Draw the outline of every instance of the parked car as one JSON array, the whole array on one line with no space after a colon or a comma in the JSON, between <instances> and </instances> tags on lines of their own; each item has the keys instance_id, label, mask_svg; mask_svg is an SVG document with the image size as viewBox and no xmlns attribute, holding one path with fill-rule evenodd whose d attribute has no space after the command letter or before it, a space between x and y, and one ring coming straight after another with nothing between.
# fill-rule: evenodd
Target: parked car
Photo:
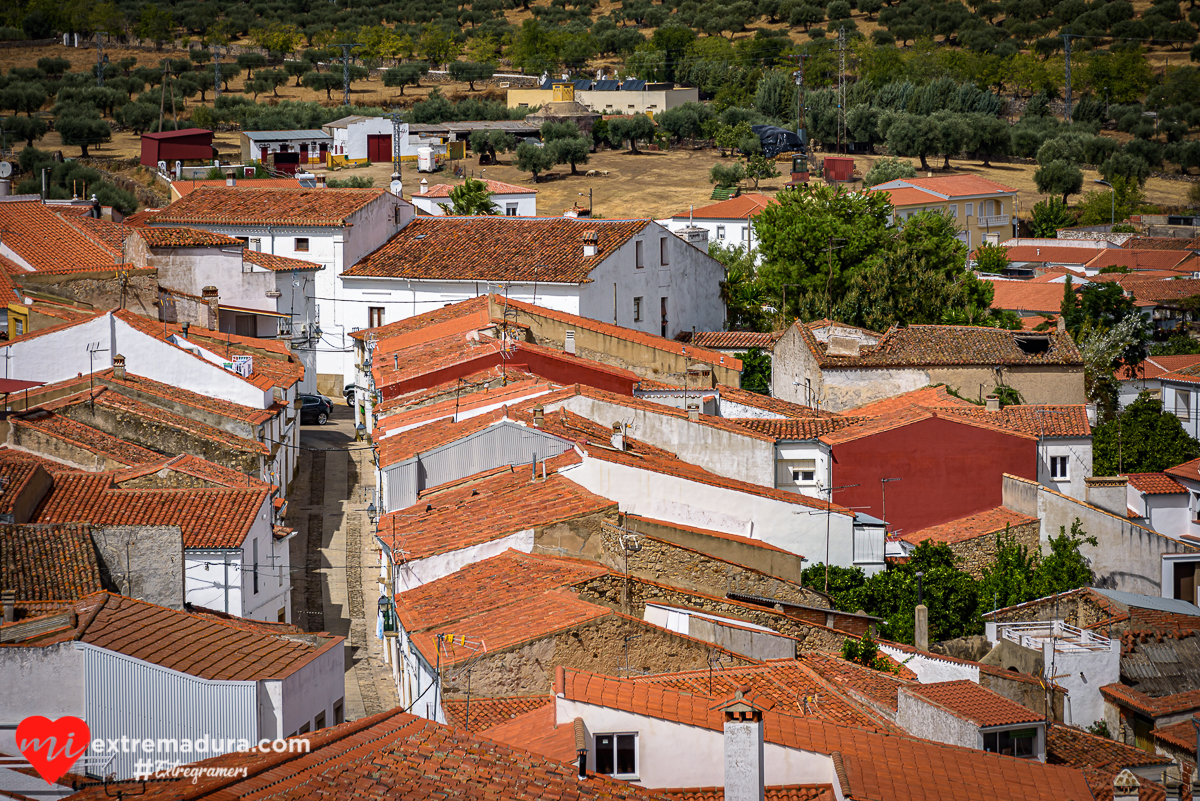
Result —
<instances>
[{"instance_id":1,"label":"parked car","mask_svg":"<svg viewBox=\"0 0 1200 801\"><path fill-rule=\"evenodd\" d=\"M300 394L299 398L301 403L300 414L300 424L314 423L325 426L332 412L332 402L325 396L309 394Z\"/></svg>"},{"instance_id":2,"label":"parked car","mask_svg":"<svg viewBox=\"0 0 1200 801\"><path fill-rule=\"evenodd\" d=\"M355 395L355 383L352 382L345 385L343 394L348 406L353 406Z\"/></svg>"}]
</instances>

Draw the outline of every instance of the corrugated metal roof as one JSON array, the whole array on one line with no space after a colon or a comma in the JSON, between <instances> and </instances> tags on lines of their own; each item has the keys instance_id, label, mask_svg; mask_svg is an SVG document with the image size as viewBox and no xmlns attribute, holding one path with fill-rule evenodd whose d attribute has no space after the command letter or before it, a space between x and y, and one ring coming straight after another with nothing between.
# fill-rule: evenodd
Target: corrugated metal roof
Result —
<instances>
[{"instance_id":1,"label":"corrugated metal roof","mask_svg":"<svg viewBox=\"0 0 1200 801\"><path fill-rule=\"evenodd\" d=\"M617 80L604 80L595 82L594 91L619 91L621 84L621 82Z\"/></svg>"},{"instance_id":2,"label":"corrugated metal roof","mask_svg":"<svg viewBox=\"0 0 1200 801\"><path fill-rule=\"evenodd\" d=\"M626 79L621 88L624 91L643 91L646 85L646 81L637 79Z\"/></svg>"},{"instance_id":3,"label":"corrugated metal roof","mask_svg":"<svg viewBox=\"0 0 1200 801\"><path fill-rule=\"evenodd\" d=\"M588 79L581 79L574 81L574 87L576 91L587 91L592 88L593 82Z\"/></svg>"},{"instance_id":4,"label":"corrugated metal roof","mask_svg":"<svg viewBox=\"0 0 1200 801\"><path fill-rule=\"evenodd\" d=\"M1093 588L1093 591L1103 595L1123 605L1137 608L1153 610L1176 614L1194 616L1200 616L1200 607L1186 601L1131 593L1108 589Z\"/></svg>"},{"instance_id":5,"label":"corrugated metal roof","mask_svg":"<svg viewBox=\"0 0 1200 801\"><path fill-rule=\"evenodd\" d=\"M280 131L247 131L242 133L252 141L268 141L303 139L331 139L330 135L321 130L282 130Z\"/></svg>"}]
</instances>

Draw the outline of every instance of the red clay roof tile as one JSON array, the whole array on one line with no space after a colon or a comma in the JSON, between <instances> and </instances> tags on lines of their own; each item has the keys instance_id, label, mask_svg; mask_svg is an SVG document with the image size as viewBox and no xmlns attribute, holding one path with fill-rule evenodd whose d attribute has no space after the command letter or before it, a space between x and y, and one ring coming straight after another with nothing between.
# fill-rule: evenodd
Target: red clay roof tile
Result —
<instances>
[{"instance_id":1,"label":"red clay roof tile","mask_svg":"<svg viewBox=\"0 0 1200 801\"><path fill-rule=\"evenodd\" d=\"M1002 506L918 531L902 533L900 538L915 545L930 539L935 543L956 543L981 537L1001 534L1009 527L1038 521L1038 517L1019 514Z\"/></svg>"},{"instance_id":2,"label":"red clay roof tile","mask_svg":"<svg viewBox=\"0 0 1200 801\"><path fill-rule=\"evenodd\" d=\"M1142 494L1182 494L1187 492L1186 488L1172 477L1164 473L1132 473L1126 475L1129 485Z\"/></svg>"},{"instance_id":3,"label":"red clay roof tile","mask_svg":"<svg viewBox=\"0 0 1200 801\"><path fill-rule=\"evenodd\" d=\"M100 591L102 586L98 562L88 525L0 525L0 586L16 593L17 601L75 600Z\"/></svg>"},{"instance_id":4,"label":"red clay roof tile","mask_svg":"<svg viewBox=\"0 0 1200 801\"><path fill-rule=\"evenodd\" d=\"M244 226L265 224L326 227L343 227L349 217L388 193L382 189L331 189L232 187L199 187L168 206L146 221L154 227L203 224Z\"/></svg>"},{"instance_id":5,"label":"red clay roof tile","mask_svg":"<svg viewBox=\"0 0 1200 801\"><path fill-rule=\"evenodd\" d=\"M473 698L469 701L448 699L443 701L443 707L449 725L469 731L483 732L492 739L502 742L510 742L507 738L491 736L488 730L514 720L532 711L549 707L553 709L552 699L545 695L532 696L491 697ZM575 742L572 735L572 747Z\"/></svg>"},{"instance_id":6,"label":"red clay roof tile","mask_svg":"<svg viewBox=\"0 0 1200 801\"><path fill-rule=\"evenodd\" d=\"M1046 718L969 680L957 680L933 683L910 685L901 689L900 693L906 693L944 708L956 716L972 722L981 727L987 727L1014 724L1044 722Z\"/></svg>"}]
</instances>

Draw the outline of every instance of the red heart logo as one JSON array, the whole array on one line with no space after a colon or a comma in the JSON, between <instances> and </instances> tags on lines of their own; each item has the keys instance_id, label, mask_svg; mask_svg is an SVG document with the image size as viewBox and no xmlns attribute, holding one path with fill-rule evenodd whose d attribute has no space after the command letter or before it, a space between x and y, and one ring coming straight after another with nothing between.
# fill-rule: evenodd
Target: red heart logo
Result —
<instances>
[{"instance_id":1,"label":"red heart logo","mask_svg":"<svg viewBox=\"0 0 1200 801\"><path fill-rule=\"evenodd\" d=\"M67 771L87 750L90 740L90 731L85 721L76 717L66 716L53 721L43 716L30 716L21 721L16 730L16 741L18 749L38 773L49 783L53 783Z\"/></svg>"}]
</instances>

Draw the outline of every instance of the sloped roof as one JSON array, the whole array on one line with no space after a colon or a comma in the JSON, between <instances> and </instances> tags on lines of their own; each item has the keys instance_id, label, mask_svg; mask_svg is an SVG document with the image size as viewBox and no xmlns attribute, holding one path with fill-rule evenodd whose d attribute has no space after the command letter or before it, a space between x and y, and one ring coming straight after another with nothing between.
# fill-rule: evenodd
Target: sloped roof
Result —
<instances>
[{"instance_id":1,"label":"sloped roof","mask_svg":"<svg viewBox=\"0 0 1200 801\"><path fill-rule=\"evenodd\" d=\"M994 280L990 282L994 289L994 296L990 308L1023 312L1033 312L1059 314L1064 294L1063 284L1037 283L1018 280ZM1074 289L1078 290L1080 285L1073 285Z\"/></svg>"},{"instance_id":2,"label":"sloped roof","mask_svg":"<svg viewBox=\"0 0 1200 801\"><path fill-rule=\"evenodd\" d=\"M839 416L835 413L765 395L724 384L718 384L717 391L720 398L725 400L775 413L787 418L802 419L813 417L824 418L834 418Z\"/></svg>"},{"instance_id":3,"label":"sloped roof","mask_svg":"<svg viewBox=\"0 0 1200 801\"><path fill-rule=\"evenodd\" d=\"M105 243L100 237L85 233L51 208L39 202L0 202L0 227L5 245L38 271L50 270L64 266L79 268L103 265L111 267L120 261L120 250Z\"/></svg>"},{"instance_id":4,"label":"sloped roof","mask_svg":"<svg viewBox=\"0 0 1200 801\"><path fill-rule=\"evenodd\" d=\"M1150 270L1174 270L1193 256L1192 251L1182 248L1174 250L1138 248L1127 243L1125 248L1104 248L1086 265L1088 269L1099 270L1110 267L1125 267L1133 271Z\"/></svg>"},{"instance_id":5,"label":"sloped roof","mask_svg":"<svg viewBox=\"0 0 1200 801\"><path fill-rule=\"evenodd\" d=\"M342 273L343 277L370 277L494 281L518 280L551 283L581 283L589 281L589 272L649 224L648 220L606 220L477 216L473 217L420 217L413 220L381 247ZM584 256L583 235L590 232L597 234L598 252L593 256Z\"/></svg>"},{"instance_id":6,"label":"sloped roof","mask_svg":"<svg viewBox=\"0 0 1200 801\"><path fill-rule=\"evenodd\" d=\"M1125 474L1129 485L1141 493L1149 495L1158 494L1181 494L1187 492L1186 488L1172 477L1162 472L1158 473L1135 473Z\"/></svg>"},{"instance_id":7,"label":"sloped roof","mask_svg":"<svg viewBox=\"0 0 1200 801\"><path fill-rule=\"evenodd\" d=\"M728 420L750 431L766 435L779 440L812 440L820 438L825 435L863 422L863 418L838 416L839 417L789 419L735 418Z\"/></svg>"},{"instance_id":8,"label":"sloped roof","mask_svg":"<svg viewBox=\"0 0 1200 801\"><path fill-rule=\"evenodd\" d=\"M1156 379L1166 373L1200 364L1200 354L1184 354L1186 355L1150 356L1134 368L1135 378L1130 378L1124 369L1119 370L1115 373L1118 380L1127 381Z\"/></svg>"},{"instance_id":9,"label":"sloped roof","mask_svg":"<svg viewBox=\"0 0 1200 801\"><path fill-rule=\"evenodd\" d=\"M1038 521L1037 517L1020 514L1002 506L921 530L901 534L901 538L910 543L917 545L926 540L930 540L936 543L954 543L1003 533L1007 527L1012 527Z\"/></svg>"},{"instance_id":10,"label":"sloped roof","mask_svg":"<svg viewBox=\"0 0 1200 801\"><path fill-rule=\"evenodd\" d=\"M1177 749L1195 756L1197 745L1197 731L1192 719L1186 719L1170 725L1155 729L1151 733L1153 738ZM1167 756L1158 758L1168 760Z\"/></svg>"},{"instance_id":11,"label":"sloped roof","mask_svg":"<svg viewBox=\"0 0 1200 801\"><path fill-rule=\"evenodd\" d=\"M1056 724L1047 728L1046 737L1046 753L1047 763L1068 765L1076 768L1091 767L1104 767L1117 770L1152 765L1166 765L1172 762L1170 758L1153 753L1067 725ZM1191 747L1195 749L1196 733L1190 722L1186 722L1191 734ZM1161 733L1164 729L1158 729L1155 734Z\"/></svg>"},{"instance_id":12,"label":"sloped roof","mask_svg":"<svg viewBox=\"0 0 1200 801\"><path fill-rule=\"evenodd\" d=\"M942 707L956 716L972 722L981 727L988 727L1015 724L1045 722L1045 716L1034 712L969 680L958 680L933 683L924 683L911 685L899 690Z\"/></svg>"},{"instance_id":13,"label":"sloped roof","mask_svg":"<svg viewBox=\"0 0 1200 801\"><path fill-rule=\"evenodd\" d=\"M506 183L489 179L483 179L489 193L494 194L536 194L538 190L531 188ZM443 184L428 186L426 191L414 195L413 198L449 198L450 192L455 186Z\"/></svg>"},{"instance_id":14,"label":"sloped roof","mask_svg":"<svg viewBox=\"0 0 1200 801\"><path fill-rule=\"evenodd\" d=\"M819 341L808 327L798 324L797 329L805 339L811 351L823 368L849 367L853 368L872 367L997 365L1049 365L1082 366L1082 358L1069 333L1055 331L1044 334L1034 334L983 327L936 325L919 325L891 328L875 346L863 345L858 356L831 356L827 354L827 345ZM1048 347L1045 351L1029 353L1022 350L1017 342L1048 342Z\"/></svg>"},{"instance_id":15,"label":"sloped roof","mask_svg":"<svg viewBox=\"0 0 1200 801\"><path fill-rule=\"evenodd\" d=\"M748 219L759 214L764 208L777 201L772 197L754 193L746 193L733 198L692 210L685 210L672 215L672 219L679 220L692 218L699 219Z\"/></svg>"},{"instance_id":16,"label":"sloped roof","mask_svg":"<svg viewBox=\"0 0 1200 801\"><path fill-rule=\"evenodd\" d=\"M1156 280L1122 283L1122 288L1136 300L1145 301L1162 301L1186 299L1200 295L1200 279L1190 279Z\"/></svg>"},{"instance_id":17,"label":"sloped roof","mask_svg":"<svg viewBox=\"0 0 1200 801\"><path fill-rule=\"evenodd\" d=\"M283 225L337 227L344 226L350 216L388 193L382 189L290 189L218 186L199 188L167 206L147 222L155 227L177 225L209 224L214 225Z\"/></svg>"},{"instance_id":18,"label":"sloped roof","mask_svg":"<svg viewBox=\"0 0 1200 801\"><path fill-rule=\"evenodd\" d=\"M27 413L21 413L10 418L10 424L18 429L30 429L42 435L107 458L117 463L129 466L137 465L159 458L158 453L80 422L61 414L34 409Z\"/></svg>"},{"instance_id":19,"label":"sloped roof","mask_svg":"<svg viewBox=\"0 0 1200 801\"><path fill-rule=\"evenodd\" d=\"M950 198L997 194L1014 194L1018 190L976 175L960 175L926 178L910 178L898 179L879 185L881 187L908 186Z\"/></svg>"},{"instance_id":20,"label":"sloped roof","mask_svg":"<svg viewBox=\"0 0 1200 801\"><path fill-rule=\"evenodd\" d=\"M242 176L236 176L235 186L230 188L243 189L291 189L302 188L299 180L295 178L246 178ZM227 188L226 179L205 179L201 180L189 180L173 181L172 190L182 196L202 188Z\"/></svg>"},{"instance_id":21,"label":"sloped roof","mask_svg":"<svg viewBox=\"0 0 1200 801\"><path fill-rule=\"evenodd\" d=\"M912 407L935 408L959 407L964 408L977 408L976 404L949 393L945 385L940 384L922 388L858 406L843 413L859 417L879 416Z\"/></svg>"},{"instance_id":22,"label":"sloped roof","mask_svg":"<svg viewBox=\"0 0 1200 801\"><path fill-rule=\"evenodd\" d=\"M201 247L230 247L245 248L245 243L241 240L226 235L195 228L179 227L147 227L136 230L150 248Z\"/></svg>"},{"instance_id":23,"label":"sloped roof","mask_svg":"<svg viewBox=\"0 0 1200 801\"><path fill-rule=\"evenodd\" d=\"M443 700L443 706L448 724L468 731L485 732L488 737L503 742L508 742L504 737L495 736L490 730L514 720L532 711L547 708L553 709L553 703L547 695L531 696L488 697L472 698L469 702L469 720L466 700ZM572 756L574 756L574 738L572 730L571 739Z\"/></svg>"},{"instance_id":24,"label":"sloped roof","mask_svg":"<svg viewBox=\"0 0 1200 801\"><path fill-rule=\"evenodd\" d=\"M784 332L719 331L709 332L702 332L698 331L693 338L692 332L683 332L680 337L680 341L695 343L698 347L725 350L738 350L743 351L756 348L766 351L772 350L775 344Z\"/></svg>"},{"instance_id":25,"label":"sloped roof","mask_svg":"<svg viewBox=\"0 0 1200 801\"><path fill-rule=\"evenodd\" d=\"M1159 381L1168 381L1192 384L1200 383L1200 363L1198 363L1177 369L1171 372L1163 374L1159 376Z\"/></svg>"},{"instance_id":26,"label":"sloped roof","mask_svg":"<svg viewBox=\"0 0 1200 801\"><path fill-rule=\"evenodd\" d=\"M1092 429L1088 418L1086 404L1055 405L1012 404L993 412L975 405L963 406L939 407L937 412L950 416L955 416L1042 438L1075 438L1092 436Z\"/></svg>"},{"instance_id":27,"label":"sloped roof","mask_svg":"<svg viewBox=\"0 0 1200 801\"><path fill-rule=\"evenodd\" d=\"M276 412L271 409L259 409L194 392L170 385L136 374L131 370L127 370L125 378L119 379L115 377L112 368L95 373L103 383L115 385L129 390L137 395L148 395L168 402L180 404L231 419L254 425L263 423L275 416Z\"/></svg>"},{"instance_id":28,"label":"sloped roof","mask_svg":"<svg viewBox=\"0 0 1200 801\"><path fill-rule=\"evenodd\" d=\"M1061 265L1066 264L1086 265L1107 249L1065 246L1035 245L1019 245L1006 248L1007 259L1011 263L1040 263Z\"/></svg>"},{"instance_id":29,"label":"sloped roof","mask_svg":"<svg viewBox=\"0 0 1200 801\"><path fill-rule=\"evenodd\" d=\"M75 600L102 590L102 585L97 557L88 525L0 525L0 588L15 591L18 601Z\"/></svg>"}]
</instances>

